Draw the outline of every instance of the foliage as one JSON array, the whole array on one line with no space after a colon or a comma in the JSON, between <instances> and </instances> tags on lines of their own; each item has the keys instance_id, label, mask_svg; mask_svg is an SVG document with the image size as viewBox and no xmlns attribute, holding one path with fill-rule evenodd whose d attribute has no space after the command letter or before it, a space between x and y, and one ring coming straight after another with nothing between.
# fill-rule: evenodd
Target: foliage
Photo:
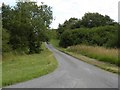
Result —
<instances>
[{"instance_id":1,"label":"foliage","mask_svg":"<svg viewBox=\"0 0 120 90\"><path fill-rule=\"evenodd\" d=\"M59 24L57 32L58 32L60 36L61 36L61 35L64 31L69 30L80 28L91 28L96 27L110 25L114 25L118 23L114 22L114 20L113 20L107 15L105 15L105 16L98 13L85 13L83 17L81 18L83 19L71 18L70 19L65 21L63 24Z\"/></svg>"},{"instance_id":2,"label":"foliage","mask_svg":"<svg viewBox=\"0 0 120 90\"><path fill-rule=\"evenodd\" d=\"M59 39L51 39L50 42L54 47L58 49L59 47L60 49L59 44Z\"/></svg>"},{"instance_id":3,"label":"foliage","mask_svg":"<svg viewBox=\"0 0 120 90\"><path fill-rule=\"evenodd\" d=\"M48 30L47 33L49 35L47 35L49 39L54 39L58 38L58 34L56 30L57 29L50 29L52 30Z\"/></svg>"},{"instance_id":4,"label":"foliage","mask_svg":"<svg viewBox=\"0 0 120 90\"><path fill-rule=\"evenodd\" d=\"M113 24L114 24L112 19L107 15L104 16L98 13L85 13L85 14L82 18L82 25L89 28L95 27L108 25Z\"/></svg>"},{"instance_id":5,"label":"foliage","mask_svg":"<svg viewBox=\"0 0 120 90\"><path fill-rule=\"evenodd\" d=\"M74 41L74 39L72 35L72 32L68 31L65 31L61 36L59 45L65 47L65 49L68 45L69 46L73 45Z\"/></svg>"},{"instance_id":6,"label":"foliage","mask_svg":"<svg viewBox=\"0 0 120 90\"><path fill-rule=\"evenodd\" d=\"M29 53L39 53L42 41L46 41L48 39L45 33L46 33L48 28L51 23L52 18L52 14L51 7L46 5L44 5L38 6L36 2L17 2L16 6L15 7L11 7L7 5L3 4L2 6L3 28L7 29L10 34L10 36L9 43L10 43L13 50L19 49L24 50L26 49Z\"/></svg>"},{"instance_id":7,"label":"foliage","mask_svg":"<svg viewBox=\"0 0 120 90\"><path fill-rule=\"evenodd\" d=\"M70 18L70 19L65 21L63 24L59 24L59 27L57 31L59 34L60 35L67 29L71 29L80 28L80 24L81 20L79 20L76 18Z\"/></svg>"},{"instance_id":8,"label":"foliage","mask_svg":"<svg viewBox=\"0 0 120 90\"><path fill-rule=\"evenodd\" d=\"M72 45L81 44L95 45L109 47L119 47L118 42L118 34L116 33L120 32L118 30L118 26L102 26L100 27L95 27L90 29L86 28L81 28L72 30L68 30L64 32L61 36L59 45L63 47L67 47Z\"/></svg>"}]
</instances>

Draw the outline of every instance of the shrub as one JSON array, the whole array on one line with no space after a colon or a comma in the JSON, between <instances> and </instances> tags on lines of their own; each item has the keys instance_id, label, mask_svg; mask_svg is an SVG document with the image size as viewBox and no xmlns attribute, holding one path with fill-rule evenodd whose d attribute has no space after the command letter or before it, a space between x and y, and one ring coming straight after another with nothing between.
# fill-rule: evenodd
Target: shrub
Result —
<instances>
[{"instance_id":1,"label":"shrub","mask_svg":"<svg viewBox=\"0 0 120 90\"><path fill-rule=\"evenodd\" d=\"M73 45L74 41L72 34L73 33L69 31L65 31L61 36L61 39L59 45L65 48L68 46L69 46Z\"/></svg>"},{"instance_id":2,"label":"shrub","mask_svg":"<svg viewBox=\"0 0 120 90\"><path fill-rule=\"evenodd\" d=\"M116 47L120 46L118 44L118 33L117 35L118 31L118 27L116 26L102 26L100 27L95 27L90 29L86 28L82 28L71 30L67 30L62 34L60 39L60 43L59 45L63 47L65 47L73 45L79 44L83 43L81 44L95 45L109 47Z\"/></svg>"}]
</instances>

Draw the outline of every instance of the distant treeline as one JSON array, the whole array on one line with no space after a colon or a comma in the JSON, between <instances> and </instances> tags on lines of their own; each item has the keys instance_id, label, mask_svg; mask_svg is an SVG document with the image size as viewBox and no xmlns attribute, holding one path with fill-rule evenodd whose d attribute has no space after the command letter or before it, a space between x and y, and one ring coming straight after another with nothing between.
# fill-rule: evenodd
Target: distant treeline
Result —
<instances>
[{"instance_id":1,"label":"distant treeline","mask_svg":"<svg viewBox=\"0 0 120 90\"><path fill-rule=\"evenodd\" d=\"M17 2L17 3L14 7L10 7L9 5L2 4L2 21L3 27L2 31L3 31L2 37L3 45L3 52L7 52L12 50L15 51L21 51L27 53L39 53L41 50L41 43L48 40L47 31L48 28L52 21L52 11L50 6L44 5L42 2L40 6L38 6L36 2Z\"/></svg>"},{"instance_id":2,"label":"distant treeline","mask_svg":"<svg viewBox=\"0 0 120 90\"><path fill-rule=\"evenodd\" d=\"M82 21L81 19L73 18L69 18L71 19L67 20L62 24L60 24L58 29L56 30L58 33L60 41L59 45L62 47L66 47L65 48L72 45L83 44L91 45L95 45L107 47L112 47L116 48L120 46L119 41L118 43L119 39L119 27L120 25L109 17L109 16L106 15L104 16L98 13L87 13L82 17Z\"/></svg>"}]
</instances>

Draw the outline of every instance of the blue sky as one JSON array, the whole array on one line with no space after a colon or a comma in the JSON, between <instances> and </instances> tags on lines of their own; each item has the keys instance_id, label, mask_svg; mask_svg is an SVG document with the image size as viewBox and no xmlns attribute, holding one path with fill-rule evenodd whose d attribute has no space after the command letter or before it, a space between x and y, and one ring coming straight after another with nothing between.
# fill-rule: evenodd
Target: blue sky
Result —
<instances>
[{"instance_id":1,"label":"blue sky","mask_svg":"<svg viewBox=\"0 0 120 90\"><path fill-rule=\"evenodd\" d=\"M51 6L52 6L53 14L54 19L55 19L51 25L51 28L57 28L59 23L61 23L61 24L66 20L67 20L72 17L75 17L81 19L84 14L88 12L97 12L103 15L108 15L113 19L116 21L118 21L118 3L120 0L34 0L37 1L37 2L39 6L41 2L43 2L48 5ZM7 4L14 5L16 1L17 0L0 0L0 5L3 2Z\"/></svg>"}]
</instances>

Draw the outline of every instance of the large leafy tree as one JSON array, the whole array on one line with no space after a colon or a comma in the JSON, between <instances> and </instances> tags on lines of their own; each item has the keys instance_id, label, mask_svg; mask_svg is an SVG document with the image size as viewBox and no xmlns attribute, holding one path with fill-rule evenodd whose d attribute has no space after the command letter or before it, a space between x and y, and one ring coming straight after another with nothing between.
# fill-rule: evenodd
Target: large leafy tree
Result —
<instances>
[{"instance_id":1,"label":"large leafy tree","mask_svg":"<svg viewBox=\"0 0 120 90\"><path fill-rule=\"evenodd\" d=\"M29 50L29 53L38 53L40 50L41 43L43 40L44 42L46 38L46 34L45 34L51 23L52 19L52 14L51 7L43 4L40 6L38 6L36 2L28 2L22 1L24 2L17 2L16 6L11 8L12 7L6 6L8 5L4 5L2 6L3 22L3 28L7 28L5 29L9 30L10 36L10 43L13 49L18 49L18 48L22 49L26 49Z\"/></svg>"},{"instance_id":2,"label":"large leafy tree","mask_svg":"<svg viewBox=\"0 0 120 90\"><path fill-rule=\"evenodd\" d=\"M114 24L113 20L107 15L104 16L98 13L85 13L85 14L82 18L82 23L81 24L85 27L89 28L101 26L109 25Z\"/></svg>"}]
</instances>

